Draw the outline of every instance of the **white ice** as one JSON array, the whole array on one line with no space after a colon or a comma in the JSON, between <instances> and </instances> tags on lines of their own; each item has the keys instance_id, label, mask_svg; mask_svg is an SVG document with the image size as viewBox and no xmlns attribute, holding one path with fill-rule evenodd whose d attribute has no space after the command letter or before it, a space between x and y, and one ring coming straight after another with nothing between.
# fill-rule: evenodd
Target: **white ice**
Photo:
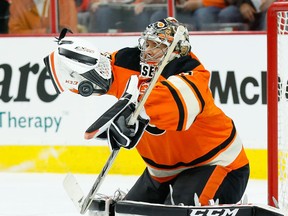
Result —
<instances>
[{"instance_id":1,"label":"white ice","mask_svg":"<svg viewBox=\"0 0 288 216\"><path fill-rule=\"evenodd\" d=\"M65 174L45 174L35 173L31 174L25 173L0 173L0 216L78 216L80 215L64 190L63 185ZM124 191L128 191L138 177L136 176L108 175L104 180L103 184L99 187L99 192L108 195L113 195L116 189L120 189ZM267 181L263 180L250 180L246 192L249 203L258 204L267 204ZM85 194L87 194L94 181L97 177L97 175L83 175L77 174L76 177Z\"/></svg>"}]
</instances>

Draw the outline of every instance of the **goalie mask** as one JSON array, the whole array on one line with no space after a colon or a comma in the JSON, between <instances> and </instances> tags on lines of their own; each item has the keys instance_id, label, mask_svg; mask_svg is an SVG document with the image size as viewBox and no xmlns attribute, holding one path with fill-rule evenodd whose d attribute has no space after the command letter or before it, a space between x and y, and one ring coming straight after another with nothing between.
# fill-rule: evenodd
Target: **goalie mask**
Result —
<instances>
[{"instance_id":1,"label":"goalie mask","mask_svg":"<svg viewBox=\"0 0 288 216\"><path fill-rule=\"evenodd\" d=\"M57 49L44 59L45 64L54 86L58 94L59 94L66 90L79 94L86 97L92 95L92 94L99 95L105 94L109 89L112 81L112 76L110 60L105 55L101 54L97 48L88 42L86 41L69 37L65 38L64 37L59 39Z\"/></svg>"},{"instance_id":2,"label":"goalie mask","mask_svg":"<svg viewBox=\"0 0 288 216\"><path fill-rule=\"evenodd\" d=\"M180 23L176 19L172 17L168 17L168 18L158 21L147 26L145 31L144 31L139 39L138 43L138 47L141 52L140 56L141 66L141 76L144 78L152 78L155 70L160 62L164 57L166 53L168 48L172 43L174 39L174 36ZM182 39L179 41L169 59L171 62L173 59L188 55L191 49L191 46L189 42L189 37L188 30L186 29Z\"/></svg>"}]
</instances>

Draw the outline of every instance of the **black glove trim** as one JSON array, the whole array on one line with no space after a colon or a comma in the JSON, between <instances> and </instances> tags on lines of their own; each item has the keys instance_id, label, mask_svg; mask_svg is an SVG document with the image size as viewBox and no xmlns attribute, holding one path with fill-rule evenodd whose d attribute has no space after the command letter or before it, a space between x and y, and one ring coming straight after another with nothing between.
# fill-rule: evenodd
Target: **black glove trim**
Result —
<instances>
[{"instance_id":1,"label":"black glove trim","mask_svg":"<svg viewBox=\"0 0 288 216\"><path fill-rule=\"evenodd\" d=\"M92 137L96 137L106 131L107 129L114 120L127 106L130 102L130 98L133 96L129 94L125 94L123 98L121 98L110 108L103 114L86 130L85 135L88 139Z\"/></svg>"}]
</instances>

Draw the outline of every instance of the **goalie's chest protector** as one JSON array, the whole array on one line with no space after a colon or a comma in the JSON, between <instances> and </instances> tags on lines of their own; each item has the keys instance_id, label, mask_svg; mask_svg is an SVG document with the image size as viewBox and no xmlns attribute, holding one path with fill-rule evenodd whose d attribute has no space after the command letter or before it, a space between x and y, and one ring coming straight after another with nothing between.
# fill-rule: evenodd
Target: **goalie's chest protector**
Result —
<instances>
[{"instance_id":1,"label":"goalie's chest protector","mask_svg":"<svg viewBox=\"0 0 288 216\"><path fill-rule=\"evenodd\" d=\"M202 65L193 53L191 56L178 59L169 63L163 72L160 80L153 89L145 105L146 112L150 118L150 123L136 148L146 163L151 176L158 181L162 182L171 179L181 172L192 167L207 165L219 165L224 166L232 170L240 168L248 163L242 144L232 120L228 117L215 105L213 97L209 88L209 82L210 74ZM120 97L128 79L131 75L140 73L139 58L139 53L135 50L123 50L112 57L114 63L113 67L114 81L110 92L117 97ZM123 58L127 52L129 57Z\"/></svg>"}]
</instances>

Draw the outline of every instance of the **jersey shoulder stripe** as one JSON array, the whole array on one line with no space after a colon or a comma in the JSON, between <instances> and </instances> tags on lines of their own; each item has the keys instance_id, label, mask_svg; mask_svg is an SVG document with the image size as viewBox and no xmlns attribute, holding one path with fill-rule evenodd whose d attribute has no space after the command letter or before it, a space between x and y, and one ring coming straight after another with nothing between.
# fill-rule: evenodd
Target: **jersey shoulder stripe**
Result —
<instances>
[{"instance_id":1,"label":"jersey shoulder stripe","mask_svg":"<svg viewBox=\"0 0 288 216\"><path fill-rule=\"evenodd\" d=\"M179 113L179 119L177 129L177 131L181 131L183 129L185 113L184 115L184 107L179 96L177 92L174 88L174 87L170 85L167 81L162 81L161 83L168 88L172 95L177 105Z\"/></svg>"},{"instance_id":2,"label":"jersey shoulder stripe","mask_svg":"<svg viewBox=\"0 0 288 216\"><path fill-rule=\"evenodd\" d=\"M195 84L186 77L184 76L181 77L194 89L194 90L197 95L197 96L199 99L201 103L201 108L202 106L200 113L202 113L204 109L205 105L205 102L199 90Z\"/></svg>"},{"instance_id":3,"label":"jersey shoulder stripe","mask_svg":"<svg viewBox=\"0 0 288 216\"><path fill-rule=\"evenodd\" d=\"M179 75L175 75L177 76L172 76L168 78L168 82L176 88L183 105L185 114L183 131L184 130L186 130L190 128L198 114L202 112L203 110L203 103L202 105L199 98L199 94L196 93L194 88L192 88L190 84L184 79L182 78L185 76ZM201 93L200 96L202 98Z\"/></svg>"},{"instance_id":4,"label":"jersey shoulder stripe","mask_svg":"<svg viewBox=\"0 0 288 216\"><path fill-rule=\"evenodd\" d=\"M177 131L187 130L191 125L194 121L197 115L203 112L205 105L205 101L198 88L194 83L184 76L178 75L169 77L167 80L160 82L168 88L177 106L179 118L177 127Z\"/></svg>"}]
</instances>

